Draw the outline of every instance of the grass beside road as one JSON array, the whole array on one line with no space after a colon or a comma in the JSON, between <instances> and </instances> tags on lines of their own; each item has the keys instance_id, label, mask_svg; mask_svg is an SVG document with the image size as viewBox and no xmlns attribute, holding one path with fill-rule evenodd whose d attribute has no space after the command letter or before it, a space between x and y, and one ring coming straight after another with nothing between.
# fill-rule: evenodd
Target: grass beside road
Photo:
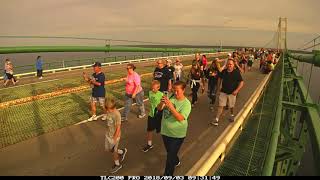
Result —
<instances>
[{"instance_id":1,"label":"grass beside road","mask_svg":"<svg viewBox=\"0 0 320 180\"><path fill-rule=\"evenodd\" d=\"M89 98L91 94L91 90L81 92L68 94L44 100L38 100L33 102L1 109L0 110L0 148L26 140L30 138L38 136L44 133L50 132L79 122L89 118L90 114L89 103ZM122 107L124 104L125 82L119 82L106 86L107 97L113 97L116 99L117 107ZM144 76L142 79L142 84L146 97L150 87L150 83L152 80L152 76ZM141 72L149 71L151 69L144 69L139 71ZM98 114L102 113L100 108L98 108ZM41 85L37 87L45 88L45 85Z\"/></svg>"}]
</instances>

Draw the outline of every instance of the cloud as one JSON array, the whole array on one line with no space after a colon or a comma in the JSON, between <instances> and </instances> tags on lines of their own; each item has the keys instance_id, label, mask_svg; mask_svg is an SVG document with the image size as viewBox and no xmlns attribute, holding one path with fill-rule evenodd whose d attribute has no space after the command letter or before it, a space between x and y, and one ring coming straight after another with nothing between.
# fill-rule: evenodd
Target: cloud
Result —
<instances>
[{"instance_id":1,"label":"cloud","mask_svg":"<svg viewBox=\"0 0 320 180\"><path fill-rule=\"evenodd\" d=\"M317 8L320 7L320 1L316 0L273 0L265 1L247 0L243 1L233 0L177 0L173 1L169 0L116 0L118 1L110 0L61 0L57 1L47 0L30 0L26 1L16 0L2 0L0 10L0 22L1 26L0 31L0 35L30 35L67 36L121 37L132 38L136 40L146 40L178 42L183 41L188 38L187 42L191 42L203 44L209 44L222 36L227 41L235 44L250 43L261 39L268 41L272 38L273 33L277 28L277 23L279 16L284 16L288 17L288 32L306 34L315 34L320 28L320 22L317 17ZM271 37L254 37L252 33L269 36ZM235 36L245 36L245 38ZM205 35L210 37L201 37Z\"/></svg>"}]
</instances>

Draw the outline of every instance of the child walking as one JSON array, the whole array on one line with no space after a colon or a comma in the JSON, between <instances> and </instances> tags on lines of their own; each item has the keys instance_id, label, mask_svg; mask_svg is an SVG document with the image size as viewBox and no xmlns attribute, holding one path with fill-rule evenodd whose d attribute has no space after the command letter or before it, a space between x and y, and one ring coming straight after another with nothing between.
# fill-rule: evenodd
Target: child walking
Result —
<instances>
[{"instance_id":1,"label":"child walking","mask_svg":"<svg viewBox=\"0 0 320 180\"><path fill-rule=\"evenodd\" d=\"M115 173L122 168L122 163L125 157L127 152L127 148L119 149L118 148L121 135L121 117L120 112L116 109L116 105L114 100L108 98L105 103L106 112L107 130L105 136L105 150L111 152L113 156L114 164L112 168L110 169L110 173Z\"/></svg>"},{"instance_id":2,"label":"child walking","mask_svg":"<svg viewBox=\"0 0 320 180\"><path fill-rule=\"evenodd\" d=\"M159 133L161 129L161 125L162 113L157 111L157 107L160 102L163 95L163 94L160 90L159 92L160 86L160 82L157 80L153 80L151 85L151 89L149 92L150 112L148 117L147 128L147 145L143 148L143 152L147 152L151 149L153 148L152 139L152 133L155 129L157 133Z\"/></svg>"}]
</instances>

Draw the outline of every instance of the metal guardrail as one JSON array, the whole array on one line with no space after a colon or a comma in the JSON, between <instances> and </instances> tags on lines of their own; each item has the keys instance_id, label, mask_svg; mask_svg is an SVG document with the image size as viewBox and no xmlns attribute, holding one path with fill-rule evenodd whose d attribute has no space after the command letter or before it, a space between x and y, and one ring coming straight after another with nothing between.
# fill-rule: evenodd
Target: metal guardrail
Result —
<instances>
[{"instance_id":1,"label":"metal guardrail","mask_svg":"<svg viewBox=\"0 0 320 180\"><path fill-rule=\"evenodd\" d=\"M280 134L280 126L282 114L282 107L283 87L283 79L282 77L284 73L284 55L282 55L280 64L281 72L280 82L280 86L279 99L277 103L276 116L273 126L272 133L269 146L267 152L266 158L262 172L262 175L265 176L271 176L272 174L273 169L275 160L277 147L278 143L278 138Z\"/></svg>"},{"instance_id":2,"label":"metal guardrail","mask_svg":"<svg viewBox=\"0 0 320 180\"><path fill-rule=\"evenodd\" d=\"M154 61L158 59L165 58L187 57L194 56L194 54L193 54L189 54L185 55L180 55L168 56L162 57L164 56L159 57L149 58L136 59L128 60L117 61L117 58L115 58L115 61L110 62L102 63L103 66L109 66L117 64L121 64L139 62L150 61ZM93 62L89 64L77 66L67 67L58 68L54 69L44 70L43 73L54 73L64 71L69 71L77 69L84 69L92 67ZM34 71L35 72L31 72L25 73L15 74L15 76L19 78L29 76L36 76L36 72ZM227 53L225 52L221 52L217 53L206 53L204 54L210 55L217 54L222 55ZM3 78L3 76L1 76L0 79L1 81ZM97 59L102 59L100 58L94 58ZM123 57L122 55L121 57Z\"/></svg>"}]
</instances>

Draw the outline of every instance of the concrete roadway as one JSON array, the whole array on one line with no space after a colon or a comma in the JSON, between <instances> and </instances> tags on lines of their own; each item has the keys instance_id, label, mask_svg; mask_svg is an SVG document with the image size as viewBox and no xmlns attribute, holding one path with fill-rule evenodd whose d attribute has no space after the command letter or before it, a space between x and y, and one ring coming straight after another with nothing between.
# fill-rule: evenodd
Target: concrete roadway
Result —
<instances>
[{"instance_id":1,"label":"concrete roadway","mask_svg":"<svg viewBox=\"0 0 320 180\"><path fill-rule=\"evenodd\" d=\"M99 120L78 125L74 125L21 142L2 149L0 149L0 175L109 175L109 170L113 164L111 153L104 151L105 122ZM122 137L120 143L120 148L126 147L128 151L126 158L123 163L123 168L114 175L162 175L164 171L166 155L160 134L154 135L154 148L146 153L142 152L142 148L146 143L146 126L147 118L139 119L136 116L138 109L133 107L128 122L122 124ZM212 145L225 128L232 123L227 120L221 120L219 127L214 127L207 124L215 117L215 112L210 110L206 93L200 96L199 102L192 110L189 120L189 127L187 136L179 153L181 164L175 171L175 175L184 175L198 160L210 145ZM258 63L256 62L251 72L247 72L243 76L245 84L237 99L236 112L238 112L259 84L265 75L258 72ZM74 75L80 72L69 72ZM223 114L229 116L229 112ZM61 73L62 78L65 73Z\"/></svg>"}]
</instances>

